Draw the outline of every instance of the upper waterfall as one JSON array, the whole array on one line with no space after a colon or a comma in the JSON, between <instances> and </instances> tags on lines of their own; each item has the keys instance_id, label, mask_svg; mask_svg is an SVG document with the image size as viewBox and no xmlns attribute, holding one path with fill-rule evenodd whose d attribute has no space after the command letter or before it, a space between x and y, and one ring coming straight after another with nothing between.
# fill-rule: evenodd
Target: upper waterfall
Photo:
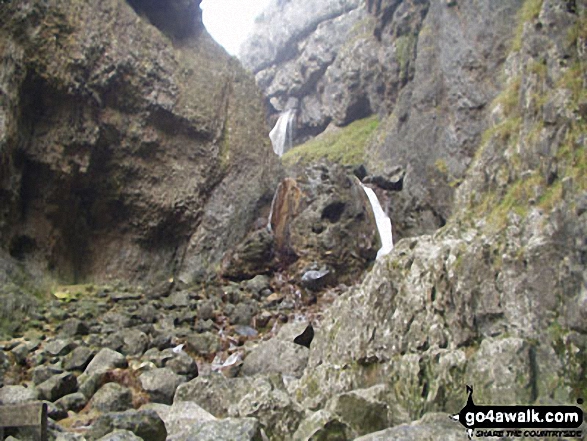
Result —
<instances>
[{"instance_id":1,"label":"upper waterfall","mask_svg":"<svg viewBox=\"0 0 587 441\"><path fill-rule=\"evenodd\" d=\"M274 127L269 134L273 147L274 152L280 157L288 150L292 147L293 123L295 115L295 109L290 109L281 113Z\"/></svg>"},{"instance_id":2,"label":"upper waterfall","mask_svg":"<svg viewBox=\"0 0 587 441\"><path fill-rule=\"evenodd\" d=\"M362 184L361 184L370 202L375 218L377 227L381 241L381 247L378 251L376 259L388 254L393 250L392 230L391 220L383 210L375 193L372 189Z\"/></svg>"}]
</instances>

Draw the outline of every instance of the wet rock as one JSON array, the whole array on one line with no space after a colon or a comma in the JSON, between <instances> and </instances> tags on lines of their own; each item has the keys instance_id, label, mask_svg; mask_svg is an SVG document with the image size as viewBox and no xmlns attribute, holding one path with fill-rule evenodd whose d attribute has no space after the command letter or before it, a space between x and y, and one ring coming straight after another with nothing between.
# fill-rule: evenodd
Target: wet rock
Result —
<instances>
[{"instance_id":1,"label":"wet rock","mask_svg":"<svg viewBox=\"0 0 587 441\"><path fill-rule=\"evenodd\" d=\"M366 177L363 181L365 183L373 184L377 186L382 189L390 191L401 191L403 187L403 182L405 174L405 170L401 166L397 166L387 170L382 171L381 174L373 176L371 175Z\"/></svg>"},{"instance_id":2,"label":"wet rock","mask_svg":"<svg viewBox=\"0 0 587 441\"><path fill-rule=\"evenodd\" d=\"M6 385L0 389L0 404L4 405L19 404L31 401L34 401L38 399L38 392L36 389L22 386L18 385Z\"/></svg>"},{"instance_id":3,"label":"wet rock","mask_svg":"<svg viewBox=\"0 0 587 441\"><path fill-rule=\"evenodd\" d=\"M95 351L85 346L81 346L76 348L70 353L64 357L62 364L64 369L68 371L83 371L88 366L95 354Z\"/></svg>"},{"instance_id":4,"label":"wet rock","mask_svg":"<svg viewBox=\"0 0 587 441\"><path fill-rule=\"evenodd\" d=\"M211 332L204 332L206 333L190 335L187 339L187 344L191 351L203 356L215 353L220 350L220 341L219 337L215 334Z\"/></svg>"},{"instance_id":5,"label":"wet rock","mask_svg":"<svg viewBox=\"0 0 587 441\"><path fill-rule=\"evenodd\" d=\"M141 383L143 389L149 394L151 401L166 404L171 404L177 388L181 384L185 382L185 377L178 375L169 368L157 368L140 375L139 380Z\"/></svg>"},{"instance_id":6,"label":"wet rock","mask_svg":"<svg viewBox=\"0 0 587 441\"><path fill-rule=\"evenodd\" d=\"M86 433L89 440L96 440L116 430L128 430L144 440L161 441L166 441L167 433L164 423L154 410L128 410L123 412L110 413L100 416Z\"/></svg>"},{"instance_id":7,"label":"wet rock","mask_svg":"<svg viewBox=\"0 0 587 441\"><path fill-rule=\"evenodd\" d=\"M245 337L254 337L258 336L258 332L253 328L249 326L246 326L238 325L234 327L234 331L235 331L237 335Z\"/></svg>"},{"instance_id":8,"label":"wet rock","mask_svg":"<svg viewBox=\"0 0 587 441\"><path fill-rule=\"evenodd\" d=\"M103 413L123 411L132 408L132 392L127 388L117 383L111 382L103 385L93 396L91 402L91 406L95 409Z\"/></svg>"},{"instance_id":9,"label":"wet rock","mask_svg":"<svg viewBox=\"0 0 587 441\"><path fill-rule=\"evenodd\" d=\"M58 367L54 366L47 366L43 365L41 366L37 366L33 368L30 372L33 383L37 385L47 380L53 376L58 374L63 373L64 370Z\"/></svg>"},{"instance_id":10,"label":"wet rock","mask_svg":"<svg viewBox=\"0 0 587 441\"><path fill-rule=\"evenodd\" d=\"M86 335L89 333L89 328L86 323L79 319L75 318L70 318L63 322L60 329L59 334L62 337L72 337Z\"/></svg>"},{"instance_id":11,"label":"wet rock","mask_svg":"<svg viewBox=\"0 0 587 441\"><path fill-rule=\"evenodd\" d=\"M259 421L254 418L228 418L223 420L203 421L183 432L181 432L169 438L170 441L188 441L192 440L205 441L230 440L239 441L257 441L262 439L261 436Z\"/></svg>"},{"instance_id":12,"label":"wet rock","mask_svg":"<svg viewBox=\"0 0 587 441\"><path fill-rule=\"evenodd\" d=\"M123 368L127 366L126 358L120 353L107 348L104 348L99 351L86 368L84 372L87 374L102 373L106 372L115 368Z\"/></svg>"},{"instance_id":13,"label":"wet rock","mask_svg":"<svg viewBox=\"0 0 587 441\"><path fill-rule=\"evenodd\" d=\"M294 178L285 178L277 189L271 219L271 227L275 237L275 251L277 257L283 265L292 264L293 272L301 275L310 270L328 270L332 273L322 281L326 284L353 283L376 256L379 239L371 207L358 179L351 175L349 171L340 166L324 162L301 169ZM311 278L307 276L308 284L311 279L322 279L318 277Z\"/></svg>"},{"instance_id":14,"label":"wet rock","mask_svg":"<svg viewBox=\"0 0 587 441\"><path fill-rule=\"evenodd\" d=\"M327 269L320 270L309 270L304 272L301 278L300 282L303 287L313 291L318 291L322 289L329 283L329 279L332 279L331 271Z\"/></svg>"},{"instance_id":15,"label":"wet rock","mask_svg":"<svg viewBox=\"0 0 587 441\"><path fill-rule=\"evenodd\" d=\"M131 431L127 430L116 430L98 439L98 441L144 441L143 438L136 435Z\"/></svg>"},{"instance_id":16,"label":"wet rock","mask_svg":"<svg viewBox=\"0 0 587 441\"><path fill-rule=\"evenodd\" d=\"M80 392L76 392L64 396L55 401L55 406L64 411L67 412L69 411L78 412L84 408L88 402L88 400L85 395Z\"/></svg>"},{"instance_id":17,"label":"wet rock","mask_svg":"<svg viewBox=\"0 0 587 441\"><path fill-rule=\"evenodd\" d=\"M66 395L76 392L78 388L78 384L76 376L68 371L61 374L55 375L37 386L40 400L41 399L49 401L54 401Z\"/></svg>"}]
</instances>

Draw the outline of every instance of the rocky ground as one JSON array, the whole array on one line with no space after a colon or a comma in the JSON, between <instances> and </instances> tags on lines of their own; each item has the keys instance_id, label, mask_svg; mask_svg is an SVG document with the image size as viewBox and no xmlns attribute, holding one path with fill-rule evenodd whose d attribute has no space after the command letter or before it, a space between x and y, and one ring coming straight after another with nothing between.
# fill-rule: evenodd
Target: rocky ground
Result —
<instances>
[{"instance_id":1,"label":"rocky ground","mask_svg":"<svg viewBox=\"0 0 587 441\"><path fill-rule=\"evenodd\" d=\"M305 289L289 282L284 273L273 277L259 276L244 282L202 287L198 289L178 289L170 280L153 289L89 285L63 286L54 290L54 299L42 307L23 324L23 336L0 342L4 383L0 393L1 404L16 404L38 399L48 403L52 438L61 440L94 439L135 439L135 435L147 440L168 439L238 439L246 433L257 434L261 428L260 421L276 431L266 418L278 418L277 410L282 407L291 408L292 418L299 420L303 417L302 408L287 397L284 379L300 377L308 361L308 349L293 342L294 337L303 331L308 317L319 323L322 308L347 288L342 286L322 291L318 297L306 295ZM266 388L273 395L259 416L252 395L266 393ZM198 436L189 432L190 422L207 421L197 426ZM129 430L136 435L110 434L113 430ZM241 400L235 402L233 394L240 394Z\"/></svg>"}]
</instances>

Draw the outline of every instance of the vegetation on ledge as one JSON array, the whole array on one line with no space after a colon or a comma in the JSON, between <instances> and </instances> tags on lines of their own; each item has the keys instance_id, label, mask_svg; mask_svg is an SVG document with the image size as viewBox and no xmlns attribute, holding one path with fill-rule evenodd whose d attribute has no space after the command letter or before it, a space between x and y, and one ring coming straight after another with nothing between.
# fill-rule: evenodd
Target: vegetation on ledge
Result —
<instances>
[{"instance_id":1,"label":"vegetation on ledge","mask_svg":"<svg viewBox=\"0 0 587 441\"><path fill-rule=\"evenodd\" d=\"M358 165L363 163L365 148L371 136L378 126L379 121L377 116L371 116L354 122L344 127L331 132L324 133L313 139L301 145L294 148L283 155L282 160L286 166L291 166L297 164L308 164L324 158L342 165Z\"/></svg>"}]
</instances>

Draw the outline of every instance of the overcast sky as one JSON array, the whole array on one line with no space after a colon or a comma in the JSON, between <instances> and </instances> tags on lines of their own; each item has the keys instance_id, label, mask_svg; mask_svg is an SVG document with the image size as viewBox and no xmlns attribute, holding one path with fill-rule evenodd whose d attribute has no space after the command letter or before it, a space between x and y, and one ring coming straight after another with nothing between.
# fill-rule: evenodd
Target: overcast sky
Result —
<instances>
[{"instance_id":1,"label":"overcast sky","mask_svg":"<svg viewBox=\"0 0 587 441\"><path fill-rule=\"evenodd\" d=\"M266 7L270 0L203 0L201 4L204 24L209 32L227 51L233 55L237 55L238 49L252 28L254 19Z\"/></svg>"}]
</instances>

